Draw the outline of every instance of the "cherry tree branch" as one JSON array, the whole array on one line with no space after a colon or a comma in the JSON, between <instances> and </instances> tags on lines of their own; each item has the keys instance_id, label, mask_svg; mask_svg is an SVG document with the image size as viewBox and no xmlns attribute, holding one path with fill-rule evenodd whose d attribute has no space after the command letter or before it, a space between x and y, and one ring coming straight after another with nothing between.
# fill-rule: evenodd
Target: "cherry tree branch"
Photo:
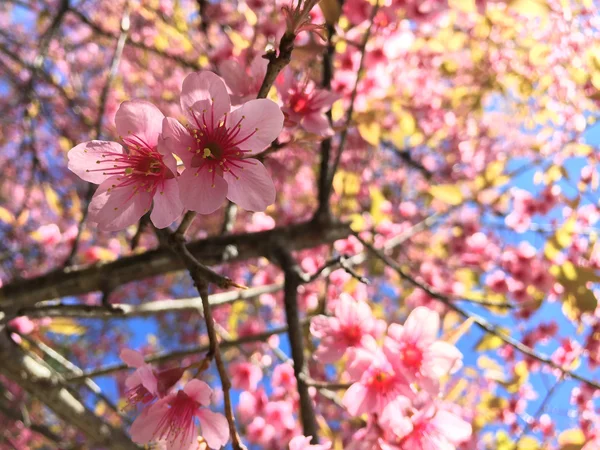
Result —
<instances>
[{"instance_id":1,"label":"cherry tree branch","mask_svg":"<svg viewBox=\"0 0 600 450\"><path fill-rule=\"evenodd\" d=\"M366 57L366 48L374 26L374 20L379 8L379 0L372 7L369 19L369 25L364 33L363 39L359 48L360 56L359 65L357 69L356 78L352 92L350 96L349 104L344 123L340 135L336 153L332 167L324 167L322 162L320 179L323 183L319 187L319 208L315 216L320 219L326 219L329 214L329 200L331 195L333 180L338 168L344 148L347 136L352 120L354 109L355 101L358 94L358 88L361 78ZM329 158L329 154L322 156L323 160L327 157L327 163Z\"/></svg>"},{"instance_id":2,"label":"cherry tree branch","mask_svg":"<svg viewBox=\"0 0 600 450\"><path fill-rule=\"evenodd\" d=\"M106 423L91 411L63 385L63 378L52 368L34 355L25 353L10 340L7 334L0 332L0 360L11 362L8 364L0 364L0 373L16 383L24 390L41 401L61 419L80 430L92 444L117 450L130 450L139 449L121 429L117 429Z\"/></svg>"},{"instance_id":3,"label":"cherry tree branch","mask_svg":"<svg viewBox=\"0 0 600 450\"><path fill-rule=\"evenodd\" d=\"M300 404L300 414L304 436L312 436L311 443L318 444L318 429L313 404L304 375L305 367L303 335L298 309L297 290L303 279L299 276L300 270L290 252L282 247L273 249L272 259L282 268L285 276L284 289L284 302L287 324L295 377L296 377Z\"/></svg>"},{"instance_id":4,"label":"cherry tree branch","mask_svg":"<svg viewBox=\"0 0 600 450\"><path fill-rule=\"evenodd\" d=\"M50 302L45 302L30 308L21 309L20 313L30 318L61 317L111 320L116 319L127 319L133 317L141 317L173 312L192 310L203 310L203 303L200 297L191 298L160 300L137 305L119 304L111 304L108 308L102 305L69 304ZM209 295L209 303L213 308L256 297L263 294L275 292L283 288L283 284L278 283L237 291L231 291Z\"/></svg>"},{"instance_id":5,"label":"cherry tree branch","mask_svg":"<svg viewBox=\"0 0 600 450\"><path fill-rule=\"evenodd\" d=\"M124 257L110 263L101 263L88 266L62 269L35 278L15 281L4 285L0 290L0 309L4 310L9 318L21 309L43 301L62 297L79 295L104 289L108 286L114 288L130 282L183 269L185 265L167 248L160 248L135 255ZM284 242L291 251L315 247L322 244L329 244L350 235L351 231L346 223L332 223L325 227L309 222L299 224L280 227L266 231L210 237L190 243L186 246L192 255L208 264L218 264L226 262L240 261L267 255L275 242ZM225 249L231 245L235 246L238 253L224 257Z\"/></svg>"}]
</instances>

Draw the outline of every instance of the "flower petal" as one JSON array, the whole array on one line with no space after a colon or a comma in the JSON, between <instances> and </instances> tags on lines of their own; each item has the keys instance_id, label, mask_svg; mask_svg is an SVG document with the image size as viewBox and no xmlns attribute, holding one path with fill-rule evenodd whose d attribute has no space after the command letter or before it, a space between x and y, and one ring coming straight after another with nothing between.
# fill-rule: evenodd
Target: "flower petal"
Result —
<instances>
[{"instance_id":1,"label":"flower petal","mask_svg":"<svg viewBox=\"0 0 600 450\"><path fill-rule=\"evenodd\" d=\"M153 147L157 145L159 136L162 130L162 122L164 115L156 106L149 102L142 100L124 101L120 106L115 117L115 122L118 133L121 137L135 136L144 141L148 146Z\"/></svg>"},{"instance_id":2,"label":"flower petal","mask_svg":"<svg viewBox=\"0 0 600 450\"><path fill-rule=\"evenodd\" d=\"M235 127L238 123L241 125L236 142L233 144L243 150L251 150L253 154L261 151L272 143L279 135L283 127L284 116L279 107L276 103L268 99L256 99L247 102L229 114L227 121L228 127Z\"/></svg>"},{"instance_id":3,"label":"flower petal","mask_svg":"<svg viewBox=\"0 0 600 450\"><path fill-rule=\"evenodd\" d=\"M215 121L221 118L224 114L229 112L231 107L229 95L225 83L222 78L210 71L201 71L192 73L185 78L183 82L180 100L182 110L190 123L194 124L194 118L189 109L199 102L195 109L200 110L205 109L209 110L211 103Z\"/></svg>"},{"instance_id":4,"label":"flower petal","mask_svg":"<svg viewBox=\"0 0 600 450\"><path fill-rule=\"evenodd\" d=\"M141 384L153 395L156 396L158 395L158 381L150 365L146 364L137 369L137 370Z\"/></svg>"},{"instance_id":5,"label":"flower petal","mask_svg":"<svg viewBox=\"0 0 600 450\"><path fill-rule=\"evenodd\" d=\"M250 159L248 164L244 164L244 170L235 170L235 174L237 178L229 172L224 172L223 176L227 182L228 186L227 198L245 210L254 211L263 211L275 201L276 193L274 184L268 172L262 163L257 160Z\"/></svg>"},{"instance_id":6,"label":"flower petal","mask_svg":"<svg viewBox=\"0 0 600 450\"><path fill-rule=\"evenodd\" d=\"M440 322L438 313L426 307L419 306L410 313L404 324L403 339L425 346L430 345L436 340L439 329Z\"/></svg>"},{"instance_id":7,"label":"flower petal","mask_svg":"<svg viewBox=\"0 0 600 450\"><path fill-rule=\"evenodd\" d=\"M112 175L105 175L101 169L106 165L97 163L111 153L123 154L123 150L122 146L115 142L94 140L77 145L68 152L68 168L82 179L88 182L96 184L100 184Z\"/></svg>"},{"instance_id":8,"label":"flower petal","mask_svg":"<svg viewBox=\"0 0 600 450\"><path fill-rule=\"evenodd\" d=\"M316 112L305 116L301 121L301 126L307 131L314 134L324 137L328 137L333 135L333 131L329 125L329 121L327 117L324 113Z\"/></svg>"},{"instance_id":9,"label":"flower petal","mask_svg":"<svg viewBox=\"0 0 600 450\"><path fill-rule=\"evenodd\" d=\"M137 222L150 208L152 200L151 194L143 190L135 190L136 186L132 185L121 187L112 187L118 183L117 177L111 177L105 181L99 186L90 203L89 208L89 220L98 224L98 228L103 231L116 231L121 230Z\"/></svg>"},{"instance_id":10,"label":"flower petal","mask_svg":"<svg viewBox=\"0 0 600 450\"><path fill-rule=\"evenodd\" d=\"M138 368L144 364L145 364L144 358L142 354L136 351L127 348L120 351L119 357L130 367Z\"/></svg>"},{"instance_id":11,"label":"flower petal","mask_svg":"<svg viewBox=\"0 0 600 450\"><path fill-rule=\"evenodd\" d=\"M222 62L219 66L219 71L227 86L234 95L243 95L247 89L248 77L244 69L236 60L231 59Z\"/></svg>"},{"instance_id":12,"label":"flower petal","mask_svg":"<svg viewBox=\"0 0 600 450\"><path fill-rule=\"evenodd\" d=\"M429 348L427 354L428 362L426 366L427 375L434 379L438 379L452 373L461 367L463 355L454 345L443 341L435 341Z\"/></svg>"},{"instance_id":13,"label":"flower petal","mask_svg":"<svg viewBox=\"0 0 600 450\"><path fill-rule=\"evenodd\" d=\"M175 154L181 159L186 167L191 167L191 160L194 155L188 148L196 149L196 143L188 131L180 122L173 118L165 117L162 123L162 127L163 139L159 147L159 151L162 150L163 152L166 150Z\"/></svg>"},{"instance_id":14,"label":"flower petal","mask_svg":"<svg viewBox=\"0 0 600 450\"><path fill-rule=\"evenodd\" d=\"M130 433L132 441L141 444L146 444L156 440L156 434L159 424L163 419L169 409L168 404L164 401L166 398L143 409L139 416L134 421L130 429Z\"/></svg>"},{"instance_id":15,"label":"flower petal","mask_svg":"<svg viewBox=\"0 0 600 450\"><path fill-rule=\"evenodd\" d=\"M212 390L206 382L196 379L192 379L185 385L184 390L185 393L192 398L201 405L206 406L211 403L212 394Z\"/></svg>"},{"instance_id":16,"label":"flower petal","mask_svg":"<svg viewBox=\"0 0 600 450\"><path fill-rule=\"evenodd\" d=\"M178 179L180 196L183 206L187 209L203 214L209 214L213 212L223 205L228 191L228 186L226 181L220 176L210 171L206 165L199 169L193 168L187 168Z\"/></svg>"},{"instance_id":17,"label":"flower petal","mask_svg":"<svg viewBox=\"0 0 600 450\"><path fill-rule=\"evenodd\" d=\"M472 428L470 424L458 416L447 411L439 410L432 420L432 422L440 433L444 435L444 437L454 444L460 443L468 439L472 433Z\"/></svg>"},{"instance_id":18,"label":"flower petal","mask_svg":"<svg viewBox=\"0 0 600 450\"><path fill-rule=\"evenodd\" d=\"M154 204L150 219L155 226L160 229L167 227L180 217L183 212L183 206L180 199L179 192L179 187L177 179L173 178L164 181L161 191L160 187L154 196Z\"/></svg>"},{"instance_id":19,"label":"flower petal","mask_svg":"<svg viewBox=\"0 0 600 450\"><path fill-rule=\"evenodd\" d=\"M205 408L198 409L197 415L200 419L200 424L202 436L210 448L215 449L219 449L227 443L229 439L229 431L227 419L222 414L213 412Z\"/></svg>"}]
</instances>

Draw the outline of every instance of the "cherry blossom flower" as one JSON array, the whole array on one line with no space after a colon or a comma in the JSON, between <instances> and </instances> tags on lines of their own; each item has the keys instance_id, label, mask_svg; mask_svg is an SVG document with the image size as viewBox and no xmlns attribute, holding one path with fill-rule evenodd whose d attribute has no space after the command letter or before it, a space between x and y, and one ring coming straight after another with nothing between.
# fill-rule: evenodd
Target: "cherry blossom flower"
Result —
<instances>
[{"instance_id":1,"label":"cherry blossom flower","mask_svg":"<svg viewBox=\"0 0 600 450\"><path fill-rule=\"evenodd\" d=\"M286 125L293 126L300 125L305 131L324 137L332 136L333 132L330 126L329 121L325 113L339 97L337 94L324 90L316 88L315 83L307 79L307 80L301 83L295 79L290 69L286 69L283 73L281 81L276 84L279 93L283 104L282 110L286 118Z\"/></svg>"},{"instance_id":2,"label":"cherry blossom flower","mask_svg":"<svg viewBox=\"0 0 600 450\"><path fill-rule=\"evenodd\" d=\"M310 443L312 436L296 436L290 441L289 446L289 450L329 450L331 447L331 443L320 444L316 444L312 445Z\"/></svg>"},{"instance_id":3,"label":"cherry blossom flower","mask_svg":"<svg viewBox=\"0 0 600 450\"><path fill-rule=\"evenodd\" d=\"M218 449L225 445L229 439L229 430L226 418L221 414L213 412L204 407L211 403L212 389L202 381L194 379L187 383L183 390L170 394L143 410L133 423L130 431L133 441L140 444L147 444L151 442L162 442L166 443L167 450L190 450L197 440L198 432L195 419L199 420L203 438L211 449Z\"/></svg>"},{"instance_id":4,"label":"cherry blossom flower","mask_svg":"<svg viewBox=\"0 0 600 450\"><path fill-rule=\"evenodd\" d=\"M183 375L184 370L180 368L173 368L157 372L153 370L151 365L146 363L141 353L128 349L123 349L120 354L121 359L130 367L136 368L135 372L125 380L125 385L128 390L126 394L128 405L134 405L140 402L146 404L157 398L162 398L166 396L168 392Z\"/></svg>"},{"instance_id":5,"label":"cherry blossom flower","mask_svg":"<svg viewBox=\"0 0 600 450\"><path fill-rule=\"evenodd\" d=\"M438 380L444 376L457 370L462 365L462 354L455 346L437 339L440 323L438 313L426 307L416 307L405 321L404 327L398 324L391 324L388 329L388 335L385 340L384 347L384 352L393 365L395 370L405 374L413 381L419 381L423 384L423 388L436 390Z\"/></svg>"},{"instance_id":6,"label":"cherry blossom flower","mask_svg":"<svg viewBox=\"0 0 600 450\"><path fill-rule=\"evenodd\" d=\"M351 415L356 416L367 413L381 414L388 404L400 397L406 397L406 401L414 395L407 380L401 372L394 371L391 363L380 351L373 337L368 335L363 338L362 347L352 348L349 353L349 363L348 372L352 378L358 380L349 387L345 393L342 402Z\"/></svg>"},{"instance_id":7,"label":"cherry blossom flower","mask_svg":"<svg viewBox=\"0 0 600 450\"><path fill-rule=\"evenodd\" d=\"M262 372L261 368L254 364L246 362L242 362L240 363L231 364L230 368L231 374L231 381L234 388L250 391L255 391L262 378Z\"/></svg>"},{"instance_id":8,"label":"cherry blossom flower","mask_svg":"<svg viewBox=\"0 0 600 450\"><path fill-rule=\"evenodd\" d=\"M381 422L394 436L395 440L386 439L390 445L382 445L382 450L406 450L411 449L444 450L455 450L457 446L468 439L472 433L472 426L459 416L434 404L432 401L428 401L419 409L414 412L409 420L403 413L404 404L391 403L382 415Z\"/></svg>"},{"instance_id":9,"label":"cherry blossom flower","mask_svg":"<svg viewBox=\"0 0 600 450\"><path fill-rule=\"evenodd\" d=\"M243 67L234 59L230 59L222 62L219 66L219 71L227 86L231 92L231 101L234 106L256 98L261 86L267 70L268 61L259 54L251 62L248 71Z\"/></svg>"},{"instance_id":10,"label":"cherry blossom flower","mask_svg":"<svg viewBox=\"0 0 600 450\"><path fill-rule=\"evenodd\" d=\"M179 199L179 190L176 180L177 170L175 158L163 148L160 137L163 115L153 104L140 100L123 102L116 113L115 122L117 130L126 148L115 142L95 140L79 144L68 152L68 168L83 180L100 185L95 193L89 206L89 220L98 224L98 228L104 231L117 231L135 223L154 205L150 218L156 227L165 228L175 221L184 210Z\"/></svg>"},{"instance_id":11,"label":"cherry blossom flower","mask_svg":"<svg viewBox=\"0 0 600 450\"><path fill-rule=\"evenodd\" d=\"M385 323L374 318L369 305L365 302L357 301L347 294L342 294L335 308L334 317L316 316L311 320L311 335L322 339L315 354L316 358L322 362L329 363L339 360L344 354L348 348L359 346L364 335L380 336L385 327Z\"/></svg>"},{"instance_id":12,"label":"cherry blossom flower","mask_svg":"<svg viewBox=\"0 0 600 450\"><path fill-rule=\"evenodd\" d=\"M170 150L182 159L186 169L179 178L181 200L186 208L204 214L210 214L220 207L226 198L249 211L262 211L275 200L275 187L264 165L250 156L265 148L278 137L283 125L283 114L275 103L267 99L258 99L249 101L232 111L230 100L224 81L212 72L204 71L190 74L182 83L181 106L188 121L187 128L171 117L163 120L163 134Z\"/></svg>"}]
</instances>

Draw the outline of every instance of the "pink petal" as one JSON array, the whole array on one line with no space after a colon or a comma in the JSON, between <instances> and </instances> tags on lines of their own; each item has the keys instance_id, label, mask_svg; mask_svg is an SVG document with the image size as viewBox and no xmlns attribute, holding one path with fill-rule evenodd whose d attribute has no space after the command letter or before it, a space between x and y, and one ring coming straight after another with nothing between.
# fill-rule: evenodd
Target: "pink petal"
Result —
<instances>
[{"instance_id":1,"label":"pink petal","mask_svg":"<svg viewBox=\"0 0 600 450\"><path fill-rule=\"evenodd\" d=\"M191 167L191 160L194 155L188 148L196 149L196 143L186 128L179 122L175 119L169 117L165 117L162 124L163 142L163 146L159 146L159 151L162 147L175 154L181 159L186 167Z\"/></svg>"},{"instance_id":2,"label":"pink petal","mask_svg":"<svg viewBox=\"0 0 600 450\"><path fill-rule=\"evenodd\" d=\"M167 404L164 400L168 398L166 396L165 399L151 405L142 410L141 414L134 421L130 429L130 433L132 441L141 444L147 444L155 440L156 440L156 432L159 424L169 409Z\"/></svg>"},{"instance_id":3,"label":"pink petal","mask_svg":"<svg viewBox=\"0 0 600 450\"><path fill-rule=\"evenodd\" d=\"M205 406L211 403L212 394L212 390L206 382L196 379L192 379L185 385L184 390L185 393L194 400L201 405Z\"/></svg>"},{"instance_id":4,"label":"pink petal","mask_svg":"<svg viewBox=\"0 0 600 450\"><path fill-rule=\"evenodd\" d=\"M404 328L403 338L412 342L420 344L424 346L430 345L436 340L439 329L440 322L438 313L426 307L420 306L413 310L405 321Z\"/></svg>"},{"instance_id":5,"label":"pink petal","mask_svg":"<svg viewBox=\"0 0 600 450\"><path fill-rule=\"evenodd\" d=\"M342 403L352 416L356 416L374 411L377 405L377 396L363 385L360 383L354 383L348 388L343 397Z\"/></svg>"},{"instance_id":6,"label":"pink petal","mask_svg":"<svg viewBox=\"0 0 600 450\"><path fill-rule=\"evenodd\" d=\"M146 364L138 368L136 372L138 373L141 384L152 394L156 396L158 395L158 383L157 379L152 370L151 366Z\"/></svg>"},{"instance_id":7,"label":"pink petal","mask_svg":"<svg viewBox=\"0 0 600 450\"><path fill-rule=\"evenodd\" d=\"M190 114L189 109L199 102L194 109L201 110L206 109L208 112L211 104L215 122L219 120L224 114L229 112L231 108L229 95L225 84L222 78L210 71L201 71L190 74L186 77L183 82L180 100L182 110L190 123L194 123L194 117Z\"/></svg>"},{"instance_id":8,"label":"pink petal","mask_svg":"<svg viewBox=\"0 0 600 450\"><path fill-rule=\"evenodd\" d=\"M123 101L116 114L115 119L116 128L121 137L132 136L136 136L144 141L148 146L153 147L157 145L159 136L162 130L162 122L164 115L156 106L149 102L141 100Z\"/></svg>"},{"instance_id":9,"label":"pink petal","mask_svg":"<svg viewBox=\"0 0 600 450\"><path fill-rule=\"evenodd\" d=\"M235 60L227 60L219 64L219 71L226 84L230 88L231 92L237 95L245 95L248 83L248 77L243 67Z\"/></svg>"},{"instance_id":10,"label":"pink petal","mask_svg":"<svg viewBox=\"0 0 600 450\"><path fill-rule=\"evenodd\" d=\"M134 192L135 185L113 188L109 191L107 190L117 183L116 177L111 177L99 186L90 203L89 208L89 220L98 224L99 229L105 231L116 231L121 230L137 222L150 208L152 200L151 194L141 190Z\"/></svg>"},{"instance_id":11,"label":"pink petal","mask_svg":"<svg viewBox=\"0 0 600 450\"><path fill-rule=\"evenodd\" d=\"M341 97L336 93L324 90L318 90L311 99L311 106L316 109L326 110L330 108L334 102Z\"/></svg>"},{"instance_id":12,"label":"pink petal","mask_svg":"<svg viewBox=\"0 0 600 450\"><path fill-rule=\"evenodd\" d=\"M404 327L401 325L393 323L389 325L387 332L388 337L394 340L399 342L402 341L404 333Z\"/></svg>"},{"instance_id":13,"label":"pink petal","mask_svg":"<svg viewBox=\"0 0 600 450\"><path fill-rule=\"evenodd\" d=\"M250 159L248 164L243 164L243 170L235 170L238 179L229 172L225 172L223 176L227 182L228 186L227 198L242 208L246 210L258 212L263 211L275 201L276 193L274 184L268 172L262 163L254 159Z\"/></svg>"},{"instance_id":14,"label":"pink petal","mask_svg":"<svg viewBox=\"0 0 600 450\"><path fill-rule=\"evenodd\" d=\"M311 437L300 436L296 436L290 441L289 446L289 450L306 450L310 445Z\"/></svg>"},{"instance_id":15,"label":"pink petal","mask_svg":"<svg viewBox=\"0 0 600 450\"><path fill-rule=\"evenodd\" d=\"M160 229L167 227L180 217L183 212L183 206L180 199L179 192L179 187L177 179L173 178L164 181L162 189L158 189L154 197L154 204L150 219L155 226Z\"/></svg>"},{"instance_id":16,"label":"pink petal","mask_svg":"<svg viewBox=\"0 0 600 450\"><path fill-rule=\"evenodd\" d=\"M101 160L106 152L122 154L123 150L122 146L115 142L94 140L77 145L68 152L68 168L82 179L88 182L96 184L100 184L107 179L110 175L104 175L102 171L94 171L103 166L96 163Z\"/></svg>"},{"instance_id":17,"label":"pink petal","mask_svg":"<svg viewBox=\"0 0 600 450\"><path fill-rule=\"evenodd\" d=\"M310 331L313 336L317 338L322 338L327 335L331 333L331 329L330 322L339 320L336 318L332 318L322 315L318 315L311 318Z\"/></svg>"},{"instance_id":18,"label":"pink petal","mask_svg":"<svg viewBox=\"0 0 600 450\"><path fill-rule=\"evenodd\" d=\"M307 131L311 133L325 137L333 136L333 131L330 126L329 121L327 117L324 113L313 113L305 116L302 120L300 124Z\"/></svg>"},{"instance_id":19,"label":"pink petal","mask_svg":"<svg viewBox=\"0 0 600 450\"><path fill-rule=\"evenodd\" d=\"M444 435L449 441L456 444L465 441L470 438L472 432L472 428L470 424L458 416L447 411L439 410L432 420L432 422L440 433Z\"/></svg>"},{"instance_id":20,"label":"pink petal","mask_svg":"<svg viewBox=\"0 0 600 450\"><path fill-rule=\"evenodd\" d=\"M263 80L267 70L268 60L264 58L263 58L261 54L255 56L250 65L250 75L256 80Z\"/></svg>"},{"instance_id":21,"label":"pink petal","mask_svg":"<svg viewBox=\"0 0 600 450\"><path fill-rule=\"evenodd\" d=\"M228 126L233 127L240 123L241 126L236 145L243 150L250 150L254 153L261 151L272 143L279 135L283 127L284 116L279 107L276 103L268 99L256 99L247 102L230 113L227 119Z\"/></svg>"},{"instance_id":22,"label":"pink petal","mask_svg":"<svg viewBox=\"0 0 600 450\"><path fill-rule=\"evenodd\" d=\"M208 172L208 167L204 166L199 172L196 168L187 168L178 179L181 202L185 208L203 214L209 214L213 212L223 205L228 191L228 184L221 176ZM212 186L213 182L213 174L214 176L214 187Z\"/></svg>"},{"instance_id":23,"label":"pink petal","mask_svg":"<svg viewBox=\"0 0 600 450\"><path fill-rule=\"evenodd\" d=\"M427 354L427 365L426 367L428 375L436 379L440 378L449 374L461 367L463 355L455 346L443 341L437 341L429 347Z\"/></svg>"},{"instance_id":24,"label":"pink petal","mask_svg":"<svg viewBox=\"0 0 600 450\"><path fill-rule=\"evenodd\" d=\"M225 417L221 414L213 412L205 408L198 409L197 416L199 417L202 436L210 448L215 449L219 449L227 443L229 439L229 432L228 423Z\"/></svg>"},{"instance_id":25,"label":"pink petal","mask_svg":"<svg viewBox=\"0 0 600 450\"><path fill-rule=\"evenodd\" d=\"M137 368L145 364L144 358L142 354L136 351L126 348L120 352L119 356L129 367L133 367Z\"/></svg>"}]
</instances>

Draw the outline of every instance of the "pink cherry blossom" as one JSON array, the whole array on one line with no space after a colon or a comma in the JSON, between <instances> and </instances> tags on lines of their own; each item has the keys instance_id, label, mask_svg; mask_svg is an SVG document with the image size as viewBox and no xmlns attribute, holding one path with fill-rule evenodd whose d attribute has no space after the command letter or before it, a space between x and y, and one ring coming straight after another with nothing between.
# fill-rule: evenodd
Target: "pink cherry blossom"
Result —
<instances>
[{"instance_id":1,"label":"pink cherry blossom","mask_svg":"<svg viewBox=\"0 0 600 450\"><path fill-rule=\"evenodd\" d=\"M152 222L159 228L166 228L182 214L183 208L179 199L179 191L176 179L177 172L176 161L170 153L166 153L161 143L160 137L163 115L153 104L140 100L123 102L116 113L115 122L117 130L126 148L115 142L95 140L79 144L68 152L68 168L84 180L99 185L89 206L89 220L98 224L98 228L105 231L117 231L135 223L154 205L151 215Z\"/></svg>"},{"instance_id":2,"label":"pink cherry blossom","mask_svg":"<svg viewBox=\"0 0 600 450\"><path fill-rule=\"evenodd\" d=\"M414 412L408 420L401 412L393 407L398 405L391 404L382 416L382 421L390 430L394 436L394 440L386 445L382 445L383 450L407 450L412 449L435 450L456 450L458 445L467 440L472 434L472 426L459 416L429 402L420 409Z\"/></svg>"},{"instance_id":3,"label":"pink cherry blossom","mask_svg":"<svg viewBox=\"0 0 600 450\"><path fill-rule=\"evenodd\" d=\"M188 75L183 82L180 103L188 123L186 128L173 118L165 118L163 122L163 133L168 148L184 162L186 169L179 178L181 200L186 208L204 214L210 214L220 207L227 198L248 211L262 211L275 201L275 187L264 165L250 156L269 146L278 136L283 126L283 114L275 103L267 99L257 99L246 102L237 109L231 110L230 96L223 80L213 72L203 71Z\"/></svg>"},{"instance_id":4,"label":"pink cherry blossom","mask_svg":"<svg viewBox=\"0 0 600 450\"><path fill-rule=\"evenodd\" d=\"M204 407L211 403L212 389L202 381L194 379L187 383L183 390L170 394L147 408L136 418L130 430L133 441L140 444L148 444L152 442L165 442L167 450L189 450L197 440L198 432L195 419L199 420L202 436L210 448L218 449L225 445L229 439L229 430L226 418L221 414L213 412Z\"/></svg>"},{"instance_id":5,"label":"pink cherry blossom","mask_svg":"<svg viewBox=\"0 0 600 450\"><path fill-rule=\"evenodd\" d=\"M405 321L404 327L398 324L391 324L388 329L388 335L385 340L384 347L384 352L396 370L407 375L410 379L422 382L424 388L436 389L437 381L442 377L457 370L462 365L462 353L453 345L437 339L440 323L438 313L425 307L416 307Z\"/></svg>"},{"instance_id":6,"label":"pink cherry blossom","mask_svg":"<svg viewBox=\"0 0 600 450\"><path fill-rule=\"evenodd\" d=\"M345 393L342 402L351 415L356 416L366 413L372 413L380 415L389 404L401 397L406 397L407 400L414 395L403 373L394 371L391 363L380 351L372 336L367 335L363 339L362 346L350 349L348 372L352 378L358 380L349 387Z\"/></svg>"},{"instance_id":7,"label":"pink cherry blossom","mask_svg":"<svg viewBox=\"0 0 600 450\"><path fill-rule=\"evenodd\" d=\"M313 336L322 339L315 354L316 358L325 363L335 362L342 357L348 348L359 346L364 335L380 336L385 324L373 317L370 307L366 302L357 301L347 294L342 294L335 308L333 318L321 315L314 317L311 321L311 332Z\"/></svg>"},{"instance_id":8,"label":"pink cherry blossom","mask_svg":"<svg viewBox=\"0 0 600 450\"><path fill-rule=\"evenodd\" d=\"M291 70L287 69L283 74L281 81L276 84L279 93L283 104L282 110L286 118L286 125L293 126L300 125L305 131L324 137L332 136L333 132L330 126L329 121L325 113L339 97L337 94L324 90L318 89L314 83L308 79L302 83L294 79Z\"/></svg>"},{"instance_id":9,"label":"pink cherry blossom","mask_svg":"<svg viewBox=\"0 0 600 450\"><path fill-rule=\"evenodd\" d=\"M260 55L255 56L247 70L237 61L232 59L222 62L219 66L219 71L227 86L231 92L231 101L234 106L256 98L262 84L267 69L268 61Z\"/></svg>"},{"instance_id":10,"label":"pink cherry blossom","mask_svg":"<svg viewBox=\"0 0 600 450\"><path fill-rule=\"evenodd\" d=\"M120 354L121 359L130 367L136 368L135 372L125 380L125 385L128 390L126 393L128 405L134 405L140 402L146 404L157 398L162 398L166 396L168 392L183 375L184 370L180 368L169 369L155 372L150 364L145 363L143 356L141 353L128 349L123 349Z\"/></svg>"},{"instance_id":11,"label":"pink cherry blossom","mask_svg":"<svg viewBox=\"0 0 600 450\"><path fill-rule=\"evenodd\" d=\"M241 363L230 364L231 378L232 386L237 389L249 391L255 391L262 378L262 372L261 368L254 364L247 362L241 362Z\"/></svg>"},{"instance_id":12,"label":"pink cherry blossom","mask_svg":"<svg viewBox=\"0 0 600 450\"><path fill-rule=\"evenodd\" d=\"M331 447L331 443L319 444L312 445L310 444L312 436L305 437L307 436L296 436L290 441L289 446L289 450L329 450Z\"/></svg>"}]
</instances>

